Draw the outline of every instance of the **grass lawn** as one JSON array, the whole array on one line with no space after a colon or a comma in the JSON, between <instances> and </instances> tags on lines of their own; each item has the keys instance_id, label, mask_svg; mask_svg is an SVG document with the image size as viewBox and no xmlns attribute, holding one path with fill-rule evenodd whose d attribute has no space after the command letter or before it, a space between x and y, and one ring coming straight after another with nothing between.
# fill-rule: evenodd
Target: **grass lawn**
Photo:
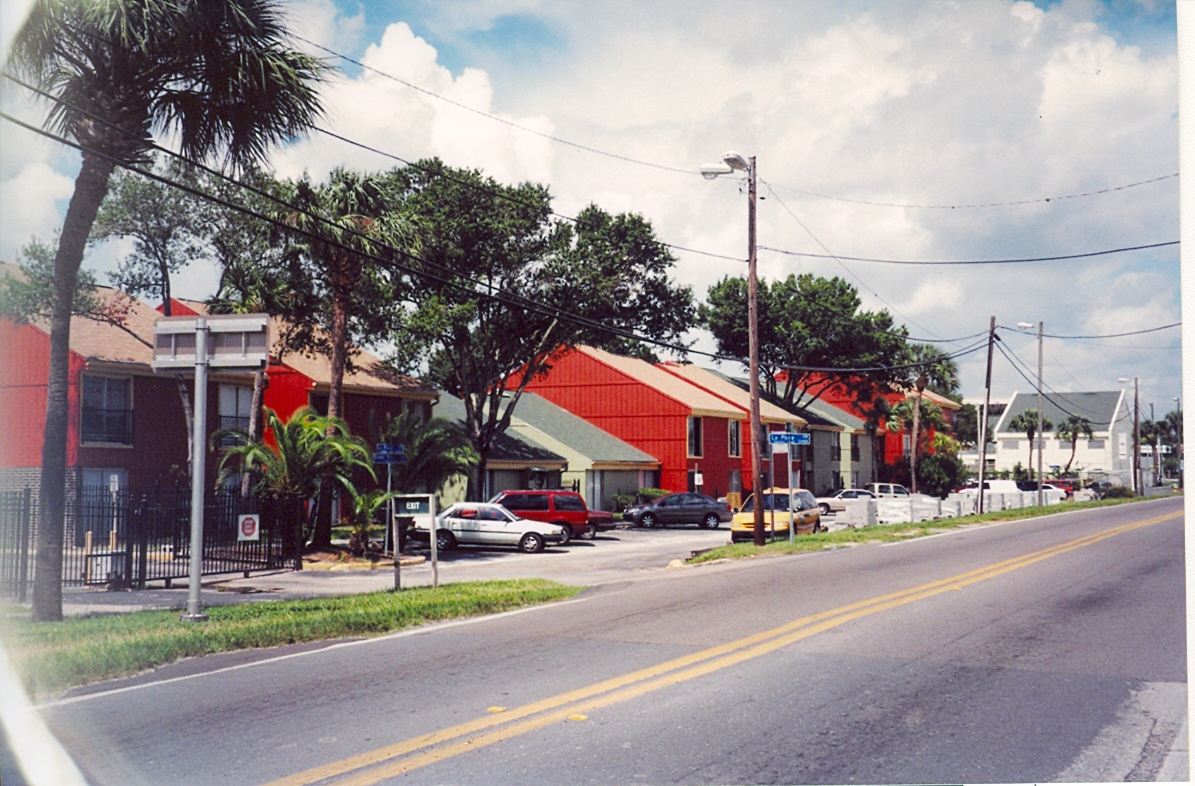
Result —
<instances>
[{"instance_id":1,"label":"grass lawn","mask_svg":"<svg viewBox=\"0 0 1195 786\"><path fill-rule=\"evenodd\" d=\"M860 544L893 542L931 535L964 527L996 522L1031 518L1091 508L1104 507L1142 500L1142 498L1127 498L1077 502L1064 502L1054 505L1007 510L983 514L910 523L869 526L810 535L798 535L791 545L785 537L759 548L749 542L719 547L689 559L687 563L694 564L720 559L737 559L778 556L785 554L855 546Z\"/></svg>"},{"instance_id":2,"label":"grass lawn","mask_svg":"<svg viewBox=\"0 0 1195 786\"><path fill-rule=\"evenodd\" d=\"M202 623L180 622L178 611L152 611L73 618L59 623L31 623L28 610L9 608L0 622L4 643L31 697L37 702L75 686L136 673L184 658L220 652L346 637L373 636L433 621L495 613L572 597L583 589L538 579L445 584L436 589L420 588L314 600L257 602L207 608L210 620Z\"/></svg>"}]
</instances>

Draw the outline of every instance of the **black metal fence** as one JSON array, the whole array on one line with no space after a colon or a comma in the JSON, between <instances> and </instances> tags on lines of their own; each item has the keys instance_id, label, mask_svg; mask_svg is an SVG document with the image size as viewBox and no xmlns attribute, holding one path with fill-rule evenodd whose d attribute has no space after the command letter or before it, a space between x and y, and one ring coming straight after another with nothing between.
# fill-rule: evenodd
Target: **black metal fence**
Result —
<instances>
[{"instance_id":1,"label":"black metal fence","mask_svg":"<svg viewBox=\"0 0 1195 786\"><path fill-rule=\"evenodd\" d=\"M85 488L68 502L64 529L63 586L108 585L144 588L147 582L185 580L190 571L190 488L172 487L140 491ZM293 532L284 532L269 509L269 503L252 496L242 498L237 488L209 490L205 498L202 574L206 575L283 568L293 563L297 551ZM37 514L36 501L28 490L0 494L0 596L24 600L33 580ZM241 521L249 514L260 515L259 539L240 540Z\"/></svg>"}]
</instances>

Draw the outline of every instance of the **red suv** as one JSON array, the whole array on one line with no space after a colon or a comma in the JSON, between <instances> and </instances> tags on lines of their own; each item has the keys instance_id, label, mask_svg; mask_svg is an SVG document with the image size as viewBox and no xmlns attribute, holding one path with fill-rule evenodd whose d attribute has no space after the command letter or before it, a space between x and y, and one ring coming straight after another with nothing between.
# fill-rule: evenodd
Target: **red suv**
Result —
<instances>
[{"instance_id":1,"label":"red suv","mask_svg":"<svg viewBox=\"0 0 1195 786\"><path fill-rule=\"evenodd\" d=\"M565 526L565 537L561 545L567 544L572 537L579 536L593 537L597 530L590 527L590 514L584 498L577 492L558 490L508 490L500 493L489 501L499 504L521 518Z\"/></svg>"}]
</instances>

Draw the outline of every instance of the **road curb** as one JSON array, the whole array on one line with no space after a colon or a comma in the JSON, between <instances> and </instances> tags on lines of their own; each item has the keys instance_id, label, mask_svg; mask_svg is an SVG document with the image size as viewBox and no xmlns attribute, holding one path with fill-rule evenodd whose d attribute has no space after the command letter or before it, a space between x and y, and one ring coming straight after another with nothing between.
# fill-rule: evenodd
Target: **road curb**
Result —
<instances>
[{"instance_id":1,"label":"road curb","mask_svg":"<svg viewBox=\"0 0 1195 786\"><path fill-rule=\"evenodd\" d=\"M1167 752L1157 776L1157 780L1163 782L1186 783L1190 780L1189 752L1190 742L1188 717L1184 715L1182 724L1169 751Z\"/></svg>"}]
</instances>

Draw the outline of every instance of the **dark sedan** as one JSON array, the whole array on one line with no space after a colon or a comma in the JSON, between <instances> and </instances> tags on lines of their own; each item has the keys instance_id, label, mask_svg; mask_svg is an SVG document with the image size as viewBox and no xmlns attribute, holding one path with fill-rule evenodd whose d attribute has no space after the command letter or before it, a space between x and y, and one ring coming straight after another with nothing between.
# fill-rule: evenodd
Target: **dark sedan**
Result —
<instances>
[{"instance_id":1,"label":"dark sedan","mask_svg":"<svg viewBox=\"0 0 1195 786\"><path fill-rule=\"evenodd\" d=\"M696 524L704 528L713 529L732 520L734 511L730 506L704 494L690 492L669 494L659 498L652 503L630 506L623 514L623 519L635 525L647 528L662 527L672 524Z\"/></svg>"}]
</instances>

